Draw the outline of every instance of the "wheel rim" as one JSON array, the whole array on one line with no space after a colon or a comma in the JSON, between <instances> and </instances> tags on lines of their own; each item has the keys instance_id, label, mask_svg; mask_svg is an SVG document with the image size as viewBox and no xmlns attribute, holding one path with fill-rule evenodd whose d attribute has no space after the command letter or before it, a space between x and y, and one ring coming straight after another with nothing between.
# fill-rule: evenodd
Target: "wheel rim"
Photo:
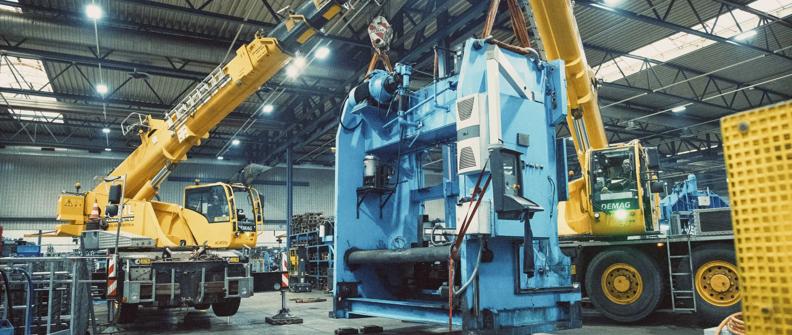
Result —
<instances>
[{"instance_id":1,"label":"wheel rim","mask_svg":"<svg viewBox=\"0 0 792 335\"><path fill-rule=\"evenodd\" d=\"M696 273L695 280L695 287L700 297L710 304L722 307L727 307L735 304L740 300L741 296L736 266L728 262L719 260L708 262L699 267Z\"/></svg>"},{"instance_id":2,"label":"wheel rim","mask_svg":"<svg viewBox=\"0 0 792 335\"><path fill-rule=\"evenodd\" d=\"M618 304L625 305L634 303L639 299L643 291L643 282L640 274L635 267L625 263L615 263L606 268L602 275L601 282L602 289L606 297L611 301Z\"/></svg>"}]
</instances>

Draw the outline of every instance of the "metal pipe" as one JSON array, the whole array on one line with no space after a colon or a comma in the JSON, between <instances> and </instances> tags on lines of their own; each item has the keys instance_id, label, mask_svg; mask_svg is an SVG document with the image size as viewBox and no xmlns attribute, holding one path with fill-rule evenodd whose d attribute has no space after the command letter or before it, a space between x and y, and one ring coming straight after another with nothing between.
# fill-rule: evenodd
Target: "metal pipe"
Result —
<instances>
[{"instance_id":1,"label":"metal pipe","mask_svg":"<svg viewBox=\"0 0 792 335\"><path fill-rule=\"evenodd\" d=\"M286 151L286 198L286 212L287 234L287 249L291 247L291 237L293 233L292 227L293 205L293 191L294 187L293 172L293 148L289 146Z\"/></svg>"},{"instance_id":2,"label":"metal pipe","mask_svg":"<svg viewBox=\"0 0 792 335\"><path fill-rule=\"evenodd\" d=\"M350 265L375 264L398 264L443 261L447 261L450 256L450 248L446 246L441 247L424 247L404 249L394 249L352 250L347 253L346 258L346 263Z\"/></svg>"}]
</instances>

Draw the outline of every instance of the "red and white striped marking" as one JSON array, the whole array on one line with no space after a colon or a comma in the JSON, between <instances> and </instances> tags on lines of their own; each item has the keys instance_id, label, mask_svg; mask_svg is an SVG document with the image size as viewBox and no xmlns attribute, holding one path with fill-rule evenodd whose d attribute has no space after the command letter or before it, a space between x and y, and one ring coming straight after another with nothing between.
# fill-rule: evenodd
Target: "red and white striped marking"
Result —
<instances>
[{"instance_id":1,"label":"red and white striped marking","mask_svg":"<svg viewBox=\"0 0 792 335\"><path fill-rule=\"evenodd\" d=\"M107 288L107 295L109 298L113 298L117 297L117 290L118 286L117 281L117 272L116 255L111 255L108 260L108 265Z\"/></svg>"},{"instance_id":2,"label":"red and white striped marking","mask_svg":"<svg viewBox=\"0 0 792 335\"><path fill-rule=\"evenodd\" d=\"M289 287L288 268L287 259L288 261L288 254L286 253L282 253L281 262L282 279L281 284L281 288L285 288Z\"/></svg>"}]
</instances>

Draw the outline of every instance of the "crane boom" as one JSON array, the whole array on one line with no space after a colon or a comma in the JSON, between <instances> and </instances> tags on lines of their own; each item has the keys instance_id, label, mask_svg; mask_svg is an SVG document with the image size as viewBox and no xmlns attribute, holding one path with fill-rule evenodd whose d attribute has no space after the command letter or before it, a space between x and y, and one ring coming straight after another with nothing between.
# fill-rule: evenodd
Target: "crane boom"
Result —
<instances>
[{"instance_id":1,"label":"crane boom","mask_svg":"<svg viewBox=\"0 0 792 335\"><path fill-rule=\"evenodd\" d=\"M110 173L110 177L126 175L125 197L140 200L152 200L160 184L165 179L174 165L185 159L189 150L207 138L208 132L278 72L291 58L290 54L295 48L308 42L324 24L340 12L341 8L338 1L326 1L319 7L311 0L297 10L298 15L291 15L288 20L274 29L270 36L265 37L257 34L254 40L238 49L234 58L213 71L161 120L147 117L145 127L140 127L141 145ZM98 185L96 189L103 189L106 185Z\"/></svg>"},{"instance_id":2,"label":"crane boom","mask_svg":"<svg viewBox=\"0 0 792 335\"><path fill-rule=\"evenodd\" d=\"M568 200L559 204L559 231L563 234L623 235L641 233L654 229L658 210L653 194L655 188L650 187L652 178L656 179L657 161L656 148L644 148L637 140L625 144L609 145L598 103L596 83L593 72L587 63L583 46L573 11L573 4L568 0L528 0L535 18L535 26L544 47L548 60L562 60L565 64L569 113L566 119L581 170L581 177L570 181L568 187Z\"/></svg>"},{"instance_id":3,"label":"crane boom","mask_svg":"<svg viewBox=\"0 0 792 335\"><path fill-rule=\"evenodd\" d=\"M273 29L268 36L258 33L253 40L237 49L235 56L226 63L216 68L160 120L149 115L132 114L120 125L124 134L137 131L142 143L101 182L89 192L60 195L58 209L58 220L65 222L57 227L56 234L62 236L79 236L86 228L86 223L93 208L105 208L111 193L111 186L123 176L123 200L128 213L118 214L128 221L121 230L156 239L158 246L201 244L205 242L212 247L232 247L255 244L255 235L247 231L241 235L239 221L248 215L233 212L215 216L202 212L207 204L202 199L198 189L186 190L185 205L192 213L174 204L151 201L175 166L185 160L189 151L206 139L213 128L282 69L297 51L305 46L327 23L341 12L343 0L308 0ZM232 185L215 185L215 195L230 199L226 207L235 207ZM261 213L254 213L254 222L261 222ZM258 199L251 200L258 204Z\"/></svg>"},{"instance_id":4,"label":"crane boom","mask_svg":"<svg viewBox=\"0 0 792 335\"><path fill-rule=\"evenodd\" d=\"M567 122L575 147L579 161L583 161L583 156L587 149L597 149L606 148L608 144L597 100L597 92L593 72L588 66L582 42L574 16L571 2L567 0L529 0L535 19L535 24L542 41L548 60L562 59L565 63L568 86L567 92L570 111L567 116Z\"/></svg>"}]
</instances>

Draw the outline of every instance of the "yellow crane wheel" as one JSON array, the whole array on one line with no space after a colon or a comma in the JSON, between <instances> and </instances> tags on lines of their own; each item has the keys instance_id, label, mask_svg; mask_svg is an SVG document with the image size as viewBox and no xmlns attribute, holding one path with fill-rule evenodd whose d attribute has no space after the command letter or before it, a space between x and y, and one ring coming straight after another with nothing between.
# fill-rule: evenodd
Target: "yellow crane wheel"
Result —
<instances>
[{"instance_id":1,"label":"yellow crane wheel","mask_svg":"<svg viewBox=\"0 0 792 335\"><path fill-rule=\"evenodd\" d=\"M738 303L741 297L741 291L739 290L737 270L735 265L725 261L717 260L707 262L699 267L695 275L695 284L696 290L700 297L710 304L721 307L727 307Z\"/></svg>"},{"instance_id":2,"label":"yellow crane wheel","mask_svg":"<svg viewBox=\"0 0 792 335\"><path fill-rule=\"evenodd\" d=\"M601 283L602 289L606 297L611 301L617 304L626 305L634 303L638 300L643 292L643 281L641 276L636 268L626 263L614 263L606 268L601 277Z\"/></svg>"}]
</instances>

